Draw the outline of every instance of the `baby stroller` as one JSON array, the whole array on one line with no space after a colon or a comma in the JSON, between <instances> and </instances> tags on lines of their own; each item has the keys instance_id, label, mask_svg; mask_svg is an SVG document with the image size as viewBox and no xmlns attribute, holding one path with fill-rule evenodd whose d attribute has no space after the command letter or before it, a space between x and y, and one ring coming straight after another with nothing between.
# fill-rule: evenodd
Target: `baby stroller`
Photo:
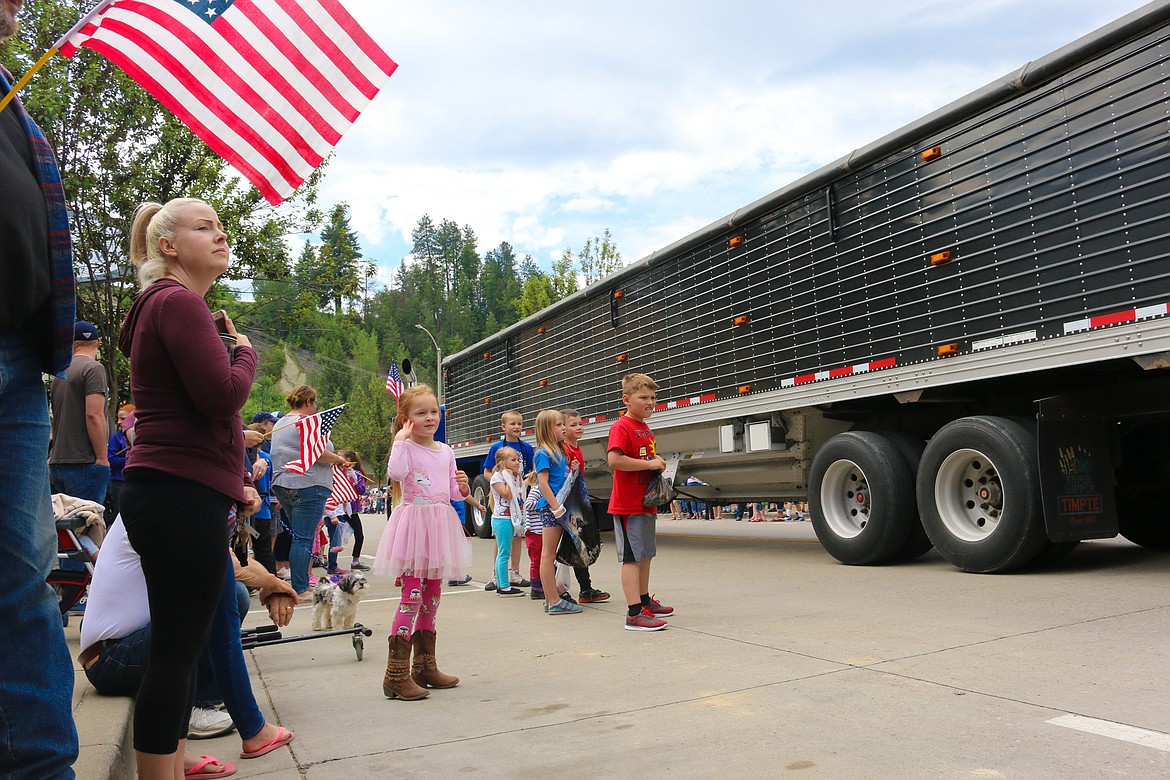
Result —
<instances>
[{"instance_id":1,"label":"baby stroller","mask_svg":"<svg viewBox=\"0 0 1170 780\"><path fill-rule=\"evenodd\" d=\"M68 624L68 611L73 608L81 601L92 578L94 558L80 540L79 535L83 533L91 523L87 512L92 510L87 507L72 507L66 510L61 507L62 502L54 500L54 506L58 553L58 566L49 572L46 581L56 594L64 624Z\"/></svg>"}]
</instances>

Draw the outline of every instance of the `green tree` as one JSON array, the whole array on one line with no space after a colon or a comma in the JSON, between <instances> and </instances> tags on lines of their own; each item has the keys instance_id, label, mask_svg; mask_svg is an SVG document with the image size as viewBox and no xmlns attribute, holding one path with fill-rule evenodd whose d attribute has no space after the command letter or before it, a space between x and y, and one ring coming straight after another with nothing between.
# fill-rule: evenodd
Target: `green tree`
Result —
<instances>
[{"instance_id":1,"label":"green tree","mask_svg":"<svg viewBox=\"0 0 1170 780\"><path fill-rule=\"evenodd\" d=\"M479 286L485 312L485 319L482 335L488 335L515 322L519 318L515 302L520 299L523 289L514 248L508 242L502 242L498 247L485 253L483 260Z\"/></svg>"},{"instance_id":2,"label":"green tree","mask_svg":"<svg viewBox=\"0 0 1170 780\"><path fill-rule=\"evenodd\" d=\"M610 231L607 227L602 238L595 237L587 239L583 248L578 254L579 265L587 286L623 267L623 259L614 242Z\"/></svg>"},{"instance_id":3,"label":"green tree","mask_svg":"<svg viewBox=\"0 0 1170 780\"><path fill-rule=\"evenodd\" d=\"M578 284L576 272L576 267L571 250L566 248L559 259L553 262L552 273L549 279L553 292L554 300L560 300L570 295L578 290Z\"/></svg>"},{"instance_id":4,"label":"green tree","mask_svg":"<svg viewBox=\"0 0 1170 780\"><path fill-rule=\"evenodd\" d=\"M341 315L343 299L356 297L362 288L365 270L358 262L362 255L356 232L350 228L348 206L344 203L339 203L331 210L328 220L321 232L321 245L318 251L317 265L307 278L319 286L318 295L321 306L333 302L335 315Z\"/></svg>"},{"instance_id":5,"label":"green tree","mask_svg":"<svg viewBox=\"0 0 1170 780\"><path fill-rule=\"evenodd\" d=\"M557 299L553 285L549 277L542 273L538 273L525 280L521 297L516 302L516 308L520 318L527 317L553 304Z\"/></svg>"}]
</instances>

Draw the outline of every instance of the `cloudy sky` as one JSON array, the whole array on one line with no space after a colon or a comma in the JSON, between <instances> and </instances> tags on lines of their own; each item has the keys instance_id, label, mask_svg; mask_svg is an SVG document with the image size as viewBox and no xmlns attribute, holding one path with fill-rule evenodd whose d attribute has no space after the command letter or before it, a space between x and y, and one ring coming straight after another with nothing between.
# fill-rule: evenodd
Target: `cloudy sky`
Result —
<instances>
[{"instance_id":1,"label":"cloudy sky","mask_svg":"<svg viewBox=\"0 0 1170 780\"><path fill-rule=\"evenodd\" d=\"M326 204L347 201L366 256L378 261L385 281L410 250L410 232L424 213L474 228L481 253L506 240L547 268L552 258L609 228L629 263L1142 5L1135 0L828 0L818 3L757 0L595 0L591 2L343 0L400 67L338 147L321 192Z\"/></svg>"}]
</instances>

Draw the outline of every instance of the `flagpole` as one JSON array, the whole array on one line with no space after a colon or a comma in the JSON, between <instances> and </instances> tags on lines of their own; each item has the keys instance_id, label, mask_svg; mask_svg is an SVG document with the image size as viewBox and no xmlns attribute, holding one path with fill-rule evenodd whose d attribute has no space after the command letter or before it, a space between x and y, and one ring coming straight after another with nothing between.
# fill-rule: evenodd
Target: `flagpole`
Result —
<instances>
[{"instance_id":1,"label":"flagpole","mask_svg":"<svg viewBox=\"0 0 1170 780\"><path fill-rule=\"evenodd\" d=\"M21 77L0 102L0 112L13 100L17 92L25 86L32 77L48 60L52 56L58 52L58 48L53 46L41 56L41 58Z\"/></svg>"},{"instance_id":2,"label":"flagpole","mask_svg":"<svg viewBox=\"0 0 1170 780\"><path fill-rule=\"evenodd\" d=\"M91 21L93 17L97 15L115 0L102 0L86 14L47 51L38 60L14 85L0 102L0 112L4 109L24 86L30 81L32 77L54 54L58 53L60 47L75 33Z\"/></svg>"}]
</instances>

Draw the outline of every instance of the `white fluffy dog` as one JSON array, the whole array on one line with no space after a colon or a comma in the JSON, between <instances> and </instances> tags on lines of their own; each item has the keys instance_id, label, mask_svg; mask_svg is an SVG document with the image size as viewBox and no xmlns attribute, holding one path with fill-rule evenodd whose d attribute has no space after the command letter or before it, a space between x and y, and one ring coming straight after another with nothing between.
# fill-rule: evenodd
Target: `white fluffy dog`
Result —
<instances>
[{"instance_id":1,"label":"white fluffy dog","mask_svg":"<svg viewBox=\"0 0 1170 780\"><path fill-rule=\"evenodd\" d=\"M355 622L358 605L367 587L367 581L360 572L348 572L336 585L327 578L320 578L313 593L312 630L317 631L352 628Z\"/></svg>"}]
</instances>

